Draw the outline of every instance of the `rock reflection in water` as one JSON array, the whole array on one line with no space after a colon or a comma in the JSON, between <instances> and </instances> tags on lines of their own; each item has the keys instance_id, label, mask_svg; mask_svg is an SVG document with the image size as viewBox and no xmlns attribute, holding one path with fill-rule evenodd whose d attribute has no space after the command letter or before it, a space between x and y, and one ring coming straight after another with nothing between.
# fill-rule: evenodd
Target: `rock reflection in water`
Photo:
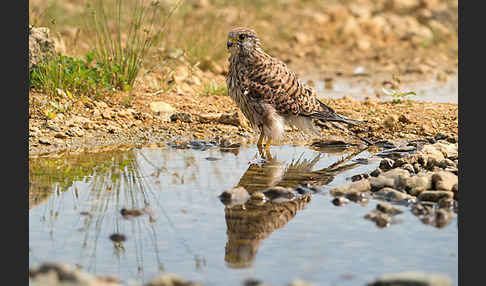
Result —
<instances>
[{"instance_id":1,"label":"rock reflection in water","mask_svg":"<svg viewBox=\"0 0 486 286\"><path fill-rule=\"evenodd\" d=\"M292 199L283 199L262 200L250 199L244 203L235 205L225 202L225 216L228 240L225 247L225 260L228 267L235 268L248 268L252 266L260 244L264 240L274 231L285 226L297 213L305 208L312 198L312 193L300 195ZM322 157L320 153L310 159L303 158L303 153L296 159L291 160L288 164L279 160L275 157L262 163L251 163L236 186L245 188L250 194L262 190L278 187L287 187L294 188L305 183L309 183L315 186L321 186L330 183L338 173L355 167L357 163L342 165L356 156L361 150L347 156L326 168L315 171L312 170Z\"/></svg>"}]
</instances>

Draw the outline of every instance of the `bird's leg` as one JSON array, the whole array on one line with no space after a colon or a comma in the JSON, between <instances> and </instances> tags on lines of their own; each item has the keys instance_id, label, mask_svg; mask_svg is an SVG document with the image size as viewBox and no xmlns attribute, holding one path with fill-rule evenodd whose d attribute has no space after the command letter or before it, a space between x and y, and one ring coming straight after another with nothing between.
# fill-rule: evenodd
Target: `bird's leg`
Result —
<instances>
[{"instance_id":1,"label":"bird's leg","mask_svg":"<svg viewBox=\"0 0 486 286\"><path fill-rule=\"evenodd\" d=\"M265 150L266 156L268 160L272 160L272 156L270 152L270 147L272 140L273 139L269 138L266 143L265 146Z\"/></svg>"},{"instance_id":2,"label":"bird's leg","mask_svg":"<svg viewBox=\"0 0 486 286\"><path fill-rule=\"evenodd\" d=\"M262 145L264 137L264 133L262 130L261 133L257 143L257 147L260 155L264 160L265 158L265 154L264 156Z\"/></svg>"},{"instance_id":3,"label":"bird's leg","mask_svg":"<svg viewBox=\"0 0 486 286\"><path fill-rule=\"evenodd\" d=\"M258 146L260 146L261 147L263 142L264 136L264 132L262 131L258 140L257 145Z\"/></svg>"}]
</instances>

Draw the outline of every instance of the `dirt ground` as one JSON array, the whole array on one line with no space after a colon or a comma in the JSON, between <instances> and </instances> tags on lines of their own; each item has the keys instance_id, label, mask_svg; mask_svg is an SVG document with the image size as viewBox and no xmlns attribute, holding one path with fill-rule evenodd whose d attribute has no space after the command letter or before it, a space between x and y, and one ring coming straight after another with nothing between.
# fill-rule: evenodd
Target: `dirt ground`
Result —
<instances>
[{"instance_id":1,"label":"dirt ground","mask_svg":"<svg viewBox=\"0 0 486 286\"><path fill-rule=\"evenodd\" d=\"M401 84L414 83L443 82L457 75L458 62L457 51L457 1L422 0L412 1L338 1L317 11L313 5L299 5L300 1L283 1L289 4L285 10L276 10L271 19L266 18L251 25L257 31L270 54L283 60L301 77L310 77L328 81L337 78L353 81L364 80L375 88L375 94L360 102L347 96L341 99L326 99L326 94L319 95L324 102L341 114L350 118L368 121L365 125L350 129L370 141L422 138L440 133L458 139L458 104L422 102L412 100L380 101L381 89L392 81L393 75L399 74ZM258 135L252 131L232 100L219 87L225 87L225 75L228 69L224 29L229 30L232 26L248 25L247 21L226 18L228 26L221 26L215 46L222 52L220 57L203 58L196 65L188 58L178 58L174 63L169 77L161 77L157 71L143 72L134 89L96 98L91 96L79 97L69 111L49 119L43 114L50 97L35 90L29 90L29 157L56 151L123 143L140 144L175 141L206 140L255 143ZM322 126L320 139L337 138L348 141L356 139L343 129L327 123ZM298 132L287 132L286 137L280 144L293 143L307 144L320 138L303 136ZM214 10L217 1L202 1L194 15L195 20L209 10ZM154 88L152 82L162 80L171 85L168 89ZM356 67L362 68L366 73L356 76ZM282 28L283 23L289 23L286 29ZM70 35L64 35L67 43Z\"/></svg>"}]
</instances>

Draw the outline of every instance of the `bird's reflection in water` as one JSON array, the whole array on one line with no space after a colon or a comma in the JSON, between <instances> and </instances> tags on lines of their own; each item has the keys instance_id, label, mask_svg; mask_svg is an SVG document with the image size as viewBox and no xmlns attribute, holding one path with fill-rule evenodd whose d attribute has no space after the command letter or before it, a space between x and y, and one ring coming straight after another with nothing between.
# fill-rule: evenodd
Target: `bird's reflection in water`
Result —
<instances>
[{"instance_id":1,"label":"bird's reflection in water","mask_svg":"<svg viewBox=\"0 0 486 286\"><path fill-rule=\"evenodd\" d=\"M298 194L293 198L280 198L276 200L272 199L267 201L251 199L241 204L226 204L225 213L228 240L225 249L225 261L230 268L248 268L252 265L261 242L277 229L284 227L299 211L304 209L311 200L313 192L309 193ZM271 188L288 187L295 188L304 183L309 183L313 185L325 185L332 181L339 172L353 168L358 163L343 164L362 151L358 151L325 168L313 172L313 168L323 156L319 153L310 159L304 158L304 153L287 163L279 161L275 156L260 163L253 163L249 165L248 169L242 176L237 186L245 188L250 194Z\"/></svg>"}]
</instances>

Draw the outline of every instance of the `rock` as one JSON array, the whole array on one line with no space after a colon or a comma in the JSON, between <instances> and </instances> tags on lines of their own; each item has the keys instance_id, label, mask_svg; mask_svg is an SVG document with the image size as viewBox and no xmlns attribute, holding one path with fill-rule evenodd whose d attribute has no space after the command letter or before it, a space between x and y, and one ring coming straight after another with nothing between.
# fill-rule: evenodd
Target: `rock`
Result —
<instances>
[{"instance_id":1,"label":"rock","mask_svg":"<svg viewBox=\"0 0 486 286\"><path fill-rule=\"evenodd\" d=\"M51 145L51 143L49 139L45 138L39 138L38 142L41 144L47 145Z\"/></svg>"},{"instance_id":2,"label":"rock","mask_svg":"<svg viewBox=\"0 0 486 286\"><path fill-rule=\"evenodd\" d=\"M452 188L452 190L454 194L454 199L458 200L458 183L456 183Z\"/></svg>"},{"instance_id":3,"label":"rock","mask_svg":"<svg viewBox=\"0 0 486 286\"><path fill-rule=\"evenodd\" d=\"M404 179L400 181L400 187L404 189L410 194L416 196L421 192L433 188L432 179L432 174L428 173L421 173L419 174L411 177L405 178Z\"/></svg>"},{"instance_id":4,"label":"rock","mask_svg":"<svg viewBox=\"0 0 486 286\"><path fill-rule=\"evenodd\" d=\"M419 6L420 2L419 0L392 0L391 6L392 4L393 9L398 10L411 9L415 8Z\"/></svg>"},{"instance_id":5,"label":"rock","mask_svg":"<svg viewBox=\"0 0 486 286\"><path fill-rule=\"evenodd\" d=\"M456 167L456 164L452 160L445 158L447 159L441 160L443 161L438 162L437 166L444 169L448 168L452 168L452 169Z\"/></svg>"},{"instance_id":6,"label":"rock","mask_svg":"<svg viewBox=\"0 0 486 286\"><path fill-rule=\"evenodd\" d=\"M454 193L450 191L427 190L427 191L420 192L420 194L416 197L420 200L424 201L439 202L440 199L447 198L452 198L454 197Z\"/></svg>"},{"instance_id":7,"label":"rock","mask_svg":"<svg viewBox=\"0 0 486 286\"><path fill-rule=\"evenodd\" d=\"M54 46L54 41L49 36L49 29L45 27L34 28L29 27L29 71L30 71L45 59L46 59L53 55L55 51Z\"/></svg>"},{"instance_id":8,"label":"rock","mask_svg":"<svg viewBox=\"0 0 486 286\"><path fill-rule=\"evenodd\" d=\"M265 195L261 192L255 192L251 194L251 199L254 200L264 200L266 199Z\"/></svg>"},{"instance_id":9,"label":"rock","mask_svg":"<svg viewBox=\"0 0 486 286\"><path fill-rule=\"evenodd\" d=\"M345 194L345 197L351 201L356 202L366 202L368 199L369 201L369 196L367 192L361 192L353 191Z\"/></svg>"},{"instance_id":10,"label":"rock","mask_svg":"<svg viewBox=\"0 0 486 286\"><path fill-rule=\"evenodd\" d=\"M286 286L316 286L316 284L308 282L301 280L295 280L293 281Z\"/></svg>"},{"instance_id":11,"label":"rock","mask_svg":"<svg viewBox=\"0 0 486 286\"><path fill-rule=\"evenodd\" d=\"M367 174L358 174L351 177L352 182L358 181L364 179L369 178L369 175Z\"/></svg>"},{"instance_id":12,"label":"rock","mask_svg":"<svg viewBox=\"0 0 486 286\"><path fill-rule=\"evenodd\" d=\"M249 193L247 191L244 187L237 187L227 190L226 190L219 196L223 203L226 204L232 205L239 204L246 202L250 197Z\"/></svg>"},{"instance_id":13,"label":"rock","mask_svg":"<svg viewBox=\"0 0 486 286\"><path fill-rule=\"evenodd\" d=\"M188 281L186 281L177 275L168 273L159 276L149 281L148 283L144 284L144 286L202 286L202 284Z\"/></svg>"},{"instance_id":14,"label":"rock","mask_svg":"<svg viewBox=\"0 0 486 286\"><path fill-rule=\"evenodd\" d=\"M437 190L439 190L452 191L454 186L454 185L458 184L458 176L450 172L446 171L443 171L432 174L432 178L433 188Z\"/></svg>"},{"instance_id":15,"label":"rock","mask_svg":"<svg viewBox=\"0 0 486 286\"><path fill-rule=\"evenodd\" d=\"M54 135L55 138L66 139L67 137L66 133L64 132L59 132Z\"/></svg>"},{"instance_id":16,"label":"rock","mask_svg":"<svg viewBox=\"0 0 486 286\"><path fill-rule=\"evenodd\" d=\"M388 115L383 122L384 127L389 128L387 129L392 129L394 128L397 122L397 117L394 115Z\"/></svg>"},{"instance_id":17,"label":"rock","mask_svg":"<svg viewBox=\"0 0 486 286\"><path fill-rule=\"evenodd\" d=\"M367 214L363 217L366 219L368 219L374 221L379 228L383 228L389 226L391 222L391 217L387 214L380 212L373 212L368 214Z\"/></svg>"},{"instance_id":18,"label":"rock","mask_svg":"<svg viewBox=\"0 0 486 286\"><path fill-rule=\"evenodd\" d=\"M449 209L453 208L454 204L454 200L449 198L443 198L438 201L438 208L442 208Z\"/></svg>"},{"instance_id":19,"label":"rock","mask_svg":"<svg viewBox=\"0 0 486 286\"><path fill-rule=\"evenodd\" d=\"M122 242L126 240L126 236L123 234L115 233L109 236L110 240L112 240L114 242Z\"/></svg>"},{"instance_id":20,"label":"rock","mask_svg":"<svg viewBox=\"0 0 486 286\"><path fill-rule=\"evenodd\" d=\"M393 183L395 182L394 179L385 177L381 175L377 177L371 177L368 179L370 183L372 192L375 192L385 187L389 187L393 188L395 184Z\"/></svg>"},{"instance_id":21,"label":"rock","mask_svg":"<svg viewBox=\"0 0 486 286\"><path fill-rule=\"evenodd\" d=\"M403 165L402 166L401 168L408 171L411 174L409 175L414 175L415 173L415 169L413 165L408 163Z\"/></svg>"},{"instance_id":22,"label":"rock","mask_svg":"<svg viewBox=\"0 0 486 286\"><path fill-rule=\"evenodd\" d=\"M345 205L349 203L349 199L346 198L341 196L337 196L339 197L335 197L332 201L332 203L336 206L340 206Z\"/></svg>"},{"instance_id":23,"label":"rock","mask_svg":"<svg viewBox=\"0 0 486 286\"><path fill-rule=\"evenodd\" d=\"M290 200L291 199L295 198L297 194L297 192L291 188L278 186L277 186L269 188L263 191L262 191L265 197L271 200L282 199Z\"/></svg>"},{"instance_id":24,"label":"rock","mask_svg":"<svg viewBox=\"0 0 486 286\"><path fill-rule=\"evenodd\" d=\"M453 212L449 210L443 209L438 209L435 214L435 226L440 228L445 226L448 225L451 220L453 216Z\"/></svg>"},{"instance_id":25,"label":"rock","mask_svg":"<svg viewBox=\"0 0 486 286\"><path fill-rule=\"evenodd\" d=\"M170 118L171 121L175 121L179 120L181 122L190 123L193 121L192 118L191 114L183 112L178 112L171 115Z\"/></svg>"},{"instance_id":26,"label":"rock","mask_svg":"<svg viewBox=\"0 0 486 286\"><path fill-rule=\"evenodd\" d=\"M243 286L272 286L270 285L265 283L257 279L251 278L244 280Z\"/></svg>"},{"instance_id":27,"label":"rock","mask_svg":"<svg viewBox=\"0 0 486 286\"><path fill-rule=\"evenodd\" d=\"M74 266L66 264L48 263L44 263L38 266L35 266L29 269L29 279L33 285L39 285L37 286L46 285L52 286L61 285L74 285L97 286L108 286L123 285L117 278L110 277L96 276L89 274L82 270Z\"/></svg>"},{"instance_id":28,"label":"rock","mask_svg":"<svg viewBox=\"0 0 486 286\"><path fill-rule=\"evenodd\" d=\"M420 152L420 153L423 157L424 163L425 161L425 166L429 169L434 168L432 167L436 165L440 162L445 159L445 158L444 154L433 145L425 145Z\"/></svg>"},{"instance_id":29,"label":"rock","mask_svg":"<svg viewBox=\"0 0 486 286\"><path fill-rule=\"evenodd\" d=\"M222 113L206 114L202 114L198 115L199 119L199 122L204 123L214 123L225 124L244 127L247 124L243 122L243 118L240 116L238 112L234 112L236 113L228 114Z\"/></svg>"},{"instance_id":30,"label":"rock","mask_svg":"<svg viewBox=\"0 0 486 286\"><path fill-rule=\"evenodd\" d=\"M409 177L410 176L409 172L401 168L396 168L389 170L380 175L381 176L392 179L397 180Z\"/></svg>"},{"instance_id":31,"label":"rock","mask_svg":"<svg viewBox=\"0 0 486 286\"><path fill-rule=\"evenodd\" d=\"M411 119L410 121L409 117L404 114L402 114L398 119L399 122L406 123L411 123Z\"/></svg>"},{"instance_id":32,"label":"rock","mask_svg":"<svg viewBox=\"0 0 486 286\"><path fill-rule=\"evenodd\" d=\"M448 143L446 143L442 140L433 144L432 144L430 148L434 148L442 153L444 157L448 158L449 159L454 160L458 158L458 149L457 144Z\"/></svg>"},{"instance_id":33,"label":"rock","mask_svg":"<svg viewBox=\"0 0 486 286\"><path fill-rule=\"evenodd\" d=\"M400 201L408 200L412 200L415 198L414 197L389 187L384 187L378 191L373 194L375 197L384 199L384 200L397 202Z\"/></svg>"},{"instance_id":34,"label":"rock","mask_svg":"<svg viewBox=\"0 0 486 286\"><path fill-rule=\"evenodd\" d=\"M370 173L370 176L377 177L384 172L379 168L377 169L376 169Z\"/></svg>"},{"instance_id":35,"label":"rock","mask_svg":"<svg viewBox=\"0 0 486 286\"><path fill-rule=\"evenodd\" d=\"M379 168L384 171L392 169L394 165L394 160L393 160L389 158L384 158L380 163Z\"/></svg>"},{"instance_id":36,"label":"rock","mask_svg":"<svg viewBox=\"0 0 486 286\"><path fill-rule=\"evenodd\" d=\"M419 216L428 215L433 212L433 207L424 203L425 202L421 202L419 203L415 203L412 207L411 211L415 216Z\"/></svg>"},{"instance_id":37,"label":"rock","mask_svg":"<svg viewBox=\"0 0 486 286\"><path fill-rule=\"evenodd\" d=\"M188 68L182 65L179 65L175 70L173 74L172 73L172 78L176 83L180 83L189 78L190 72L189 74Z\"/></svg>"},{"instance_id":38,"label":"rock","mask_svg":"<svg viewBox=\"0 0 486 286\"><path fill-rule=\"evenodd\" d=\"M158 116L162 121L166 122L170 122L172 114L174 114L176 110L176 109L169 104L161 101L156 101L158 102L151 102L149 106L152 112Z\"/></svg>"},{"instance_id":39,"label":"rock","mask_svg":"<svg viewBox=\"0 0 486 286\"><path fill-rule=\"evenodd\" d=\"M351 192L363 192L370 191L371 189L371 185L369 180L368 179L358 180L360 181L351 182L333 189L330 192L331 195L336 196L344 195Z\"/></svg>"},{"instance_id":40,"label":"rock","mask_svg":"<svg viewBox=\"0 0 486 286\"><path fill-rule=\"evenodd\" d=\"M364 67L360 66L359 66L354 69L352 74L355 76L358 76L367 75L366 69Z\"/></svg>"},{"instance_id":41,"label":"rock","mask_svg":"<svg viewBox=\"0 0 486 286\"><path fill-rule=\"evenodd\" d=\"M395 207L388 204L383 204L379 203L378 205L377 203L376 209L381 212L390 215L395 215L403 213L404 212L396 207Z\"/></svg>"},{"instance_id":42,"label":"rock","mask_svg":"<svg viewBox=\"0 0 486 286\"><path fill-rule=\"evenodd\" d=\"M420 286L452 286L452 281L449 277L439 274L428 273L420 272L402 272L400 273L386 274L381 276L371 283L367 284L367 286Z\"/></svg>"}]
</instances>

